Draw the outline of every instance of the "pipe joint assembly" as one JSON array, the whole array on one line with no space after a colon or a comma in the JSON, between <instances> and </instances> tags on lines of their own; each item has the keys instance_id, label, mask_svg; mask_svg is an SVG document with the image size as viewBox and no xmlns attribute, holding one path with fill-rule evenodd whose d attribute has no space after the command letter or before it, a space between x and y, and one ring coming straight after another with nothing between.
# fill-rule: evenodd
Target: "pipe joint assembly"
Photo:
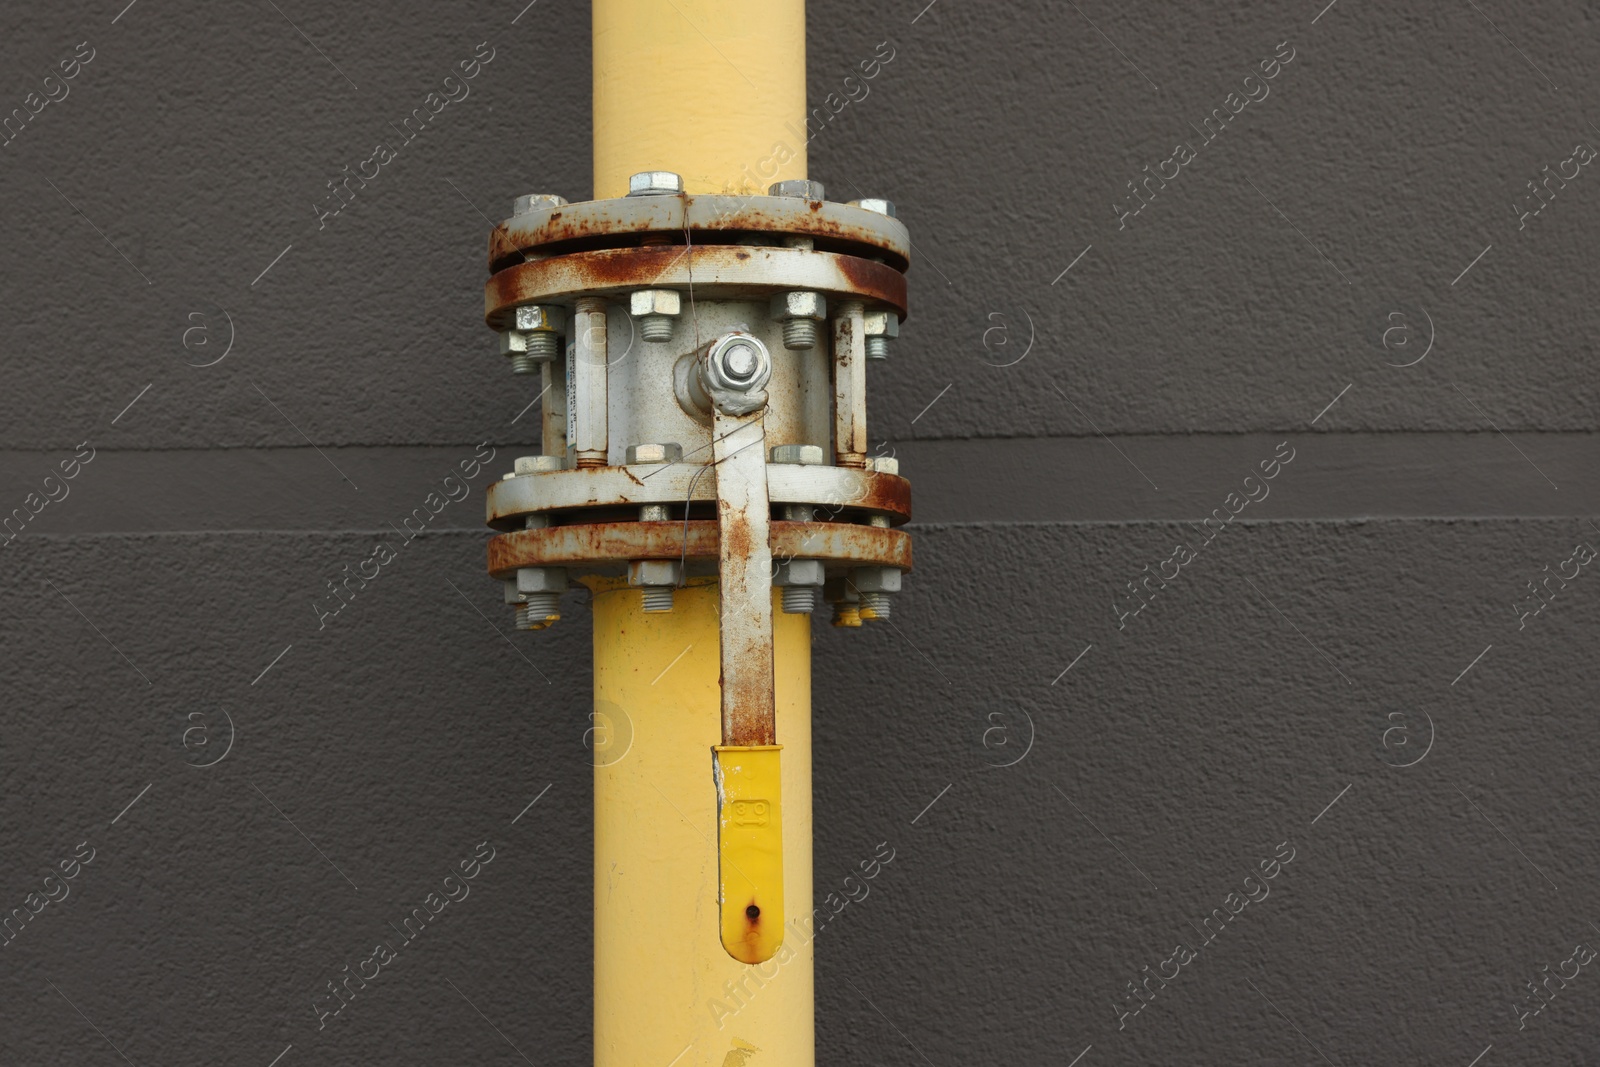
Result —
<instances>
[{"instance_id":1,"label":"pipe joint assembly","mask_svg":"<svg viewBox=\"0 0 1600 1067\"><path fill-rule=\"evenodd\" d=\"M525 196L490 236L486 318L518 369L541 372L544 401L540 455L517 459L515 472L488 489L487 524L503 533L490 543L490 573L503 579L524 568L566 568L574 578L625 576L635 560L680 561L683 579L724 574L729 554L748 555L748 545L722 545L717 527L721 485L732 475L716 457L717 422L761 414L760 425L726 423L739 459L757 457L749 477L766 487L772 560L815 562L830 577L872 576L867 620L888 617L884 604L911 563L910 539L898 528L911 518L909 484L868 453L865 362L886 349L905 315L909 234L883 199L844 204L823 200L823 186L810 180L775 183L764 197L683 193L678 175L653 170L633 176L627 197L572 204L554 195Z\"/></svg>"}]
</instances>

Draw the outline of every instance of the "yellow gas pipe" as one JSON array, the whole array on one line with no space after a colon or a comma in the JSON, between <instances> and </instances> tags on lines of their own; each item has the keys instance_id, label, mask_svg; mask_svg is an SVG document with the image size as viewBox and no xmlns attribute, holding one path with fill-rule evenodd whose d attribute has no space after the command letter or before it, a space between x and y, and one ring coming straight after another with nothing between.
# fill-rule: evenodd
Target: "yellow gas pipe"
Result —
<instances>
[{"instance_id":1,"label":"yellow gas pipe","mask_svg":"<svg viewBox=\"0 0 1600 1067\"><path fill-rule=\"evenodd\" d=\"M760 1067L812 1067L814 1060L813 960L811 946L812 877L810 615L774 612L776 722L781 761L784 944L765 964L743 964L724 951L719 911L718 808L710 753L721 740L717 584L707 579L678 590L671 613L644 613L641 590L593 579L596 738L594 876L594 1042L596 1067L740 1067L753 1056ZM676 172L689 193L761 193L774 181L806 178L804 11L803 0L594 0L594 196L606 199L626 194L629 175L650 169Z\"/></svg>"},{"instance_id":2,"label":"yellow gas pipe","mask_svg":"<svg viewBox=\"0 0 1600 1067\"><path fill-rule=\"evenodd\" d=\"M793 0L593 0L593 41L594 197L609 198L626 195L630 174L655 168L681 174L687 192L760 194L774 181L806 178L804 2Z\"/></svg>"}]
</instances>

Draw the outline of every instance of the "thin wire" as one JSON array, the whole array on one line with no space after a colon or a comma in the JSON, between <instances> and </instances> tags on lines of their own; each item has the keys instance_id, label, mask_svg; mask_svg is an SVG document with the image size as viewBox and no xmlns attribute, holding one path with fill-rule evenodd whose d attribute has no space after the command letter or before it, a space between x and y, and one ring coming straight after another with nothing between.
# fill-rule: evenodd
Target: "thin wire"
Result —
<instances>
[{"instance_id":1,"label":"thin wire","mask_svg":"<svg viewBox=\"0 0 1600 1067\"><path fill-rule=\"evenodd\" d=\"M714 460L711 464L702 465L691 478L685 505L685 515L681 541L680 566L678 583L680 587L686 586L687 572L686 564L688 541L688 529L690 518L690 509L695 486L702 474L716 465Z\"/></svg>"},{"instance_id":2,"label":"thin wire","mask_svg":"<svg viewBox=\"0 0 1600 1067\"><path fill-rule=\"evenodd\" d=\"M688 539L688 529L694 489L700 477L707 470L718 466L723 460L732 458L751 446L765 440L763 432L756 439L737 449L721 460L714 459L709 463L700 466L692 477L689 485L685 503L685 516L681 539L679 588L686 584L687 571L686 566ZM712 445L733 435L751 424L743 423L720 438L713 436Z\"/></svg>"}]
</instances>

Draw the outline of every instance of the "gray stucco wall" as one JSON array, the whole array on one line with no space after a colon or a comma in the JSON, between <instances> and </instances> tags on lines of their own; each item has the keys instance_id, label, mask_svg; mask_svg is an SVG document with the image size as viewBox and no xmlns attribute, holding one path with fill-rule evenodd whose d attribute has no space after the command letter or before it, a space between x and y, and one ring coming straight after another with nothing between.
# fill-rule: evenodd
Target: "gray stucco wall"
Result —
<instances>
[{"instance_id":1,"label":"gray stucco wall","mask_svg":"<svg viewBox=\"0 0 1600 1067\"><path fill-rule=\"evenodd\" d=\"M812 171L837 196L890 195L914 234L913 319L870 383L874 438L897 450L918 496L917 568L891 628L816 632L816 878L824 890L886 839L897 858L817 944L819 1060L878 1063L1579 1063L1596 1042L1595 785L1600 580L1574 546L1600 546L1592 302L1600 185L1573 145L1594 145L1595 11L1578 4L997 4L812 2L810 96L820 103L883 40L895 58L811 143ZM583 1062L589 1045L589 616L580 605L548 635L513 634L483 564L478 490L533 433L528 391L506 373L481 322L484 233L518 192L589 193L588 7L559 0L358 7L114 0L7 13L0 103L14 107L85 40L94 57L0 154L0 278L6 387L0 394L0 511L10 511L78 450L77 477L1 552L0 905L18 908L62 862L76 877L0 954L0 1063L13 1064ZM457 904L336 1025L317 1031L308 995L485 839L495 854ZM499 457L360 597L322 630L310 603L482 441ZM312 203L481 41L494 50L471 89L321 230ZM1295 458L1212 540L1196 526L1283 443ZM1126 186L1183 142L1194 155L1135 216ZM1231 94L1262 91L1208 144L1193 130ZM1537 215L1526 182L1579 165ZM1137 1015L1126 983L1178 967ZM1126 584L1165 567L1169 579L1145 607ZM1219 907L1229 920L1209 944L1196 928ZM1526 584L1559 572L1539 613ZM1244 75L1291 48L1269 82Z\"/></svg>"}]
</instances>

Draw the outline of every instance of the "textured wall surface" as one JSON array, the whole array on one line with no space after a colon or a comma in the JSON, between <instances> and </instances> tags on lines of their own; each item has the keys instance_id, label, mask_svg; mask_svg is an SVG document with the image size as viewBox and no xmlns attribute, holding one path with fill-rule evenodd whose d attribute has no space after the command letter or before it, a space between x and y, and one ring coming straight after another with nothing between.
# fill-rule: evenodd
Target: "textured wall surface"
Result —
<instances>
[{"instance_id":1,"label":"textured wall surface","mask_svg":"<svg viewBox=\"0 0 1600 1067\"><path fill-rule=\"evenodd\" d=\"M873 438L896 450L918 496L917 566L890 627L816 632L816 876L819 899L885 840L896 859L817 941L819 1061L901 1064L1547 1064L1589 1062L1600 1005L1596 755L1600 599L1593 251L1600 228L1597 11L1579 3L1155 3L812 0L808 62L812 102L845 101L810 142L812 172L838 198L889 195L913 233L912 312L892 361L871 371ZM484 574L479 490L531 441L533 392L507 374L480 317L485 234L519 192L589 195L588 8L569 0L373 5L112 0L5 12L0 115L36 96L0 147L0 514L35 500L64 462L74 475L0 551L0 910L43 908L0 948L0 1064L583 1063L590 1036L588 613L575 597L549 634L518 634ZM451 504L346 608L321 626L313 602L461 462L493 451L468 500ZM320 1029L310 999L466 860L478 876L341 1015ZM479 76L335 216L327 186L476 52ZM864 92L843 82L884 41L894 55ZM692 1063L721 1064L731 1031L710 1029Z\"/></svg>"}]
</instances>

